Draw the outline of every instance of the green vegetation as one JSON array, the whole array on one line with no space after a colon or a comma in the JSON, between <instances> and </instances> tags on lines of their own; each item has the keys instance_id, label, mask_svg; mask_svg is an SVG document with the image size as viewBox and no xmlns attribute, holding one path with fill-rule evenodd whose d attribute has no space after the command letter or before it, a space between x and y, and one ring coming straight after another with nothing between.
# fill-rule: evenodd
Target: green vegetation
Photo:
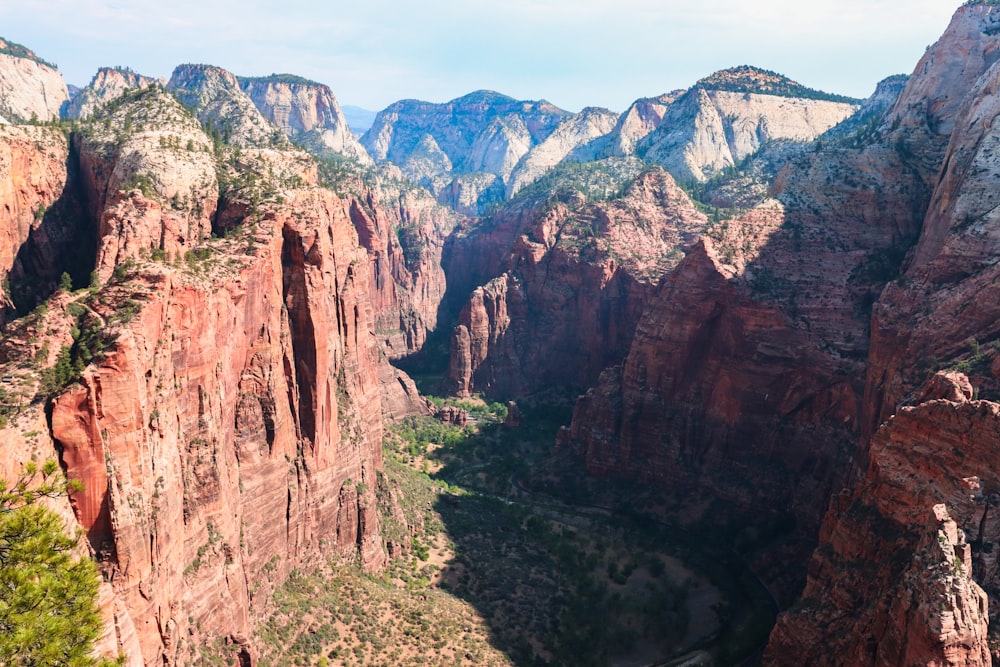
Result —
<instances>
[{"instance_id":1,"label":"green vegetation","mask_svg":"<svg viewBox=\"0 0 1000 667\"><path fill-rule=\"evenodd\" d=\"M549 171L543 176L521 190L507 206L534 205L545 202L571 202L574 197L581 197L584 204L618 198L639 175L644 167L640 161L627 158L609 158L604 160L582 163L564 161Z\"/></svg>"},{"instance_id":2,"label":"green vegetation","mask_svg":"<svg viewBox=\"0 0 1000 667\"><path fill-rule=\"evenodd\" d=\"M91 307L79 302L73 302L67 309L67 315L76 319L70 331L74 343L62 347L55 365L42 371L42 377L38 397L48 397L56 395L63 389L78 380L86 367L103 356L104 351L110 346L114 339L114 335L107 327L106 321L94 312ZM129 298L120 304L113 319L115 323L126 323L138 312L139 304Z\"/></svg>"},{"instance_id":3,"label":"green vegetation","mask_svg":"<svg viewBox=\"0 0 1000 667\"><path fill-rule=\"evenodd\" d=\"M36 502L39 498L65 494L69 487L59 474L56 461L48 461L40 467L32 461L27 464L21 477L11 484L0 480L0 664L42 667L109 667L117 663L92 657L93 646L102 629L100 610L97 605L98 579L94 563L73 554L77 542L65 534L62 518Z\"/></svg>"},{"instance_id":4,"label":"green vegetation","mask_svg":"<svg viewBox=\"0 0 1000 667\"><path fill-rule=\"evenodd\" d=\"M746 65L737 67L715 73L697 82L692 90L700 89L744 93L753 93L796 98L854 104L860 104L862 100L847 96L828 93L806 87L778 73Z\"/></svg>"},{"instance_id":5,"label":"green vegetation","mask_svg":"<svg viewBox=\"0 0 1000 667\"><path fill-rule=\"evenodd\" d=\"M396 559L378 576L365 575L353 564L334 560L312 574L297 573L276 593L273 614L259 629L262 667L323 664L352 665L606 665L615 660L668 660L695 649L711 649L722 664L733 664L751 655L766 637L772 621L767 600L735 555L704 540L642 516L589 506L593 491L581 488L571 504L534 491L526 498L511 484L513 477L527 482L550 456L553 433L568 418L572 402L535 401L521 406L522 426L512 430L500 425L506 411L501 404L431 398L437 406L467 409L471 422L463 428L427 418L410 418L388 430L384 444L385 470L377 476L376 493L383 516L383 535ZM573 489L549 489L572 498Z\"/></svg>"},{"instance_id":6,"label":"green vegetation","mask_svg":"<svg viewBox=\"0 0 1000 667\"><path fill-rule=\"evenodd\" d=\"M0 37L0 53L16 57L25 58L54 69L58 69L56 65L40 58L33 51L22 45Z\"/></svg>"},{"instance_id":7,"label":"green vegetation","mask_svg":"<svg viewBox=\"0 0 1000 667\"><path fill-rule=\"evenodd\" d=\"M254 77L239 77L240 82L282 83L286 84L316 86L320 86L325 85L318 82L308 79L304 77L288 73L274 73L268 76Z\"/></svg>"}]
</instances>

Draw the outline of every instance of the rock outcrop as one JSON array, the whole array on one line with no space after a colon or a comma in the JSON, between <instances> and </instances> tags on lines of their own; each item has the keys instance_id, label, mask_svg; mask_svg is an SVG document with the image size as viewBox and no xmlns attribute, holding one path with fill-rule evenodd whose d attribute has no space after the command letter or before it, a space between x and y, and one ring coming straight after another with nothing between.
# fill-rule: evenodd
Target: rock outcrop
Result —
<instances>
[{"instance_id":1,"label":"rock outcrop","mask_svg":"<svg viewBox=\"0 0 1000 667\"><path fill-rule=\"evenodd\" d=\"M102 106L113 100L120 98L125 92L139 88L143 88L153 85L163 85L162 81L136 73L128 69L116 68L100 68L89 84L73 97L66 108L64 115L69 118L74 119L87 118L91 116Z\"/></svg>"},{"instance_id":2,"label":"rock outcrop","mask_svg":"<svg viewBox=\"0 0 1000 667\"><path fill-rule=\"evenodd\" d=\"M611 132L618 121L618 115L605 109L595 108L588 108L560 123L546 139L527 153L519 162L508 178L507 195L509 199L522 188L538 179L577 150L586 153L589 144Z\"/></svg>"},{"instance_id":3,"label":"rock outcrop","mask_svg":"<svg viewBox=\"0 0 1000 667\"><path fill-rule=\"evenodd\" d=\"M744 67L719 72L701 81L670 105L658 128L639 142L638 152L647 159L665 166L675 177L684 181L702 181L738 163L768 141L776 139L812 140L854 113L858 106L851 102L825 99L819 94L783 77L752 68Z\"/></svg>"},{"instance_id":4,"label":"rock outcrop","mask_svg":"<svg viewBox=\"0 0 1000 667\"><path fill-rule=\"evenodd\" d=\"M0 114L13 122L34 120L47 121L59 118L61 108L69 99L66 85L62 76L54 66L42 60L30 50L18 44L0 38Z\"/></svg>"},{"instance_id":5,"label":"rock outcrop","mask_svg":"<svg viewBox=\"0 0 1000 667\"><path fill-rule=\"evenodd\" d=\"M767 664L863 665L936 664L983 666L991 664L986 638L990 610L982 586L994 593L1000 584L994 550L1000 535L996 512L995 440L1000 426L1000 405L966 399L961 385L968 382L962 375L941 376L935 381L951 398L935 398L900 410L872 439L867 475L855 490L835 497L809 569L809 581L800 604L782 617L774 632L765 657Z\"/></svg>"},{"instance_id":6,"label":"rock outcrop","mask_svg":"<svg viewBox=\"0 0 1000 667\"><path fill-rule=\"evenodd\" d=\"M107 281L118 266L155 250L165 258L179 259L210 235L219 197L219 187L211 142L195 119L170 95L159 87L132 90L125 98L126 102L100 116L101 121L86 125L76 141L92 220L97 220L99 242L95 268L100 281Z\"/></svg>"},{"instance_id":7,"label":"rock outcrop","mask_svg":"<svg viewBox=\"0 0 1000 667\"><path fill-rule=\"evenodd\" d=\"M223 142L241 147L287 147L287 140L279 128L267 120L258 110L255 104L243 90L237 77L228 71L209 65L188 64L176 67L166 87L181 103L193 110L198 119L204 124L211 124Z\"/></svg>"},{"instance_id":8,"label":"rock outcrop","mask_svg":"<svg viewBox=\"0 0 1000 667\"><path fill-rule=\"evenodd\" d=\"M850 142L856 145L862 145L872 138L879 125L890 111L894 108L909 79L907 75L900 74L888 77L878 83L872 95L862 103L857 112L822 135L823 140L831 139Z\"/></svg>"},{"instance_id":9,"label":"rock outcrop","mask_svg":"<svg viewBox=\"0 0 1000 667\"><path fill-rule=\"evenodd\" d=\"M344 155L365 164L372 164L371 158L353 135L336 98L328 86L286 74L278 74L267 77L239 77L240 85L263 115L282 130L287 136L317 154L331 153Z\"/></svg>"}]
</instances>

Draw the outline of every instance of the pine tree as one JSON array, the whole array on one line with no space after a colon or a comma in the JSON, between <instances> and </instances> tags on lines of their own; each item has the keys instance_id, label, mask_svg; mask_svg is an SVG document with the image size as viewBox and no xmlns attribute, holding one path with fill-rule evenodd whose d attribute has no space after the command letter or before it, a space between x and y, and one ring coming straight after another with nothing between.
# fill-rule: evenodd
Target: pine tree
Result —
<instances>
[{"instance_id":1,"label":"pine tree","mask_svg":"<svg viewBox=\"0 0 1000 667\"><path fill-rule=\"evenodd\" d=\"M65 533L62 518L36 501L39 497L50 497L67 492L73 486L63 480L54 461L48 461L40 469L34 462L28 464L23 475L12 484L0 480L0 665L34 667L110 667L116 663L94 657L93 646L101 631L101 619L97 599L99 582L95 565L91 560L78 557L74 552L76 541ZM40 471L41 481L35 480Z\"/></svg>"}]
</instances>

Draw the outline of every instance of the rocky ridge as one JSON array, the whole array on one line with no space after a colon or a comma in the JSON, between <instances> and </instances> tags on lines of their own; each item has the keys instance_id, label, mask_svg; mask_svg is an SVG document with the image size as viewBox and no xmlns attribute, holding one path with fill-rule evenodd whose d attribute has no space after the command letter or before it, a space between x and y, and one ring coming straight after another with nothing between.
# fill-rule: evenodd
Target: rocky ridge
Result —
<instances>
[{"instance_id":1,"label":"rocky ridge","mask_svg":"<svg viewBox=\"0 0 1000 667\"><path fill-rule=\"evenodd\" d=\"M595 158L612 157L624 157L634 155L639 141L658 128L671 104L681 97L685 91L680 90L651 98L644 98L636 101L623 113L612 131L594 143Z\"/></svg>"},{"instance_id":2,"label":"rocky ridge","mask_svg":"<svg viewBox=\"0 0 1000 667\"><path fill-rule=\"evenodd\" d=\"M502 188L518 163L529 151L547 138L560 122L572 115L544 101L521 101L490 91L478 91L443 104L435 104L411 100L397 102L378 114L372 126L360 141L377 162L389 161L398 166L406 176L421 183L437 195L457 187L467 190L474 187L482 189L462 197L466 200L478 200L481 194L492 187L494 180L481 178L456 180L465 174L491 174L500 180Z\"/></svg>"},{"instance_id":3,"label":"rocky ridge","mask_svg":"<svg viewBox=\"0 0 1000 667\"><path fill-rule=\"evenodd\" d=\"M142 75L123 68L100 68L88 85L77 93L69 103L65 110L64 115L71 119L87 118L96 113L99 107L111 101L120 97L127 91L154 85L164 85L163 81Z\"/></svg>"},{"instance_id":4,"label":"rocky ridge","mask_svg":"<svg viewBox=\"0 0 1000 667\"><path fill-rule=\"evenodd\" d=\"M587 108L559 124L548 137L525 155L508 177L507 197L510 198L527 185L535 181L576 151L587 151L587 144L607 134L613 130L618 120L618 115L605 109Z\"/></svg>"},{"instance_id":5,"label":"rocky ridge","mask_svg":"<svg viewBox=\"0 0 1000 667\"><path fill-rule=\"evenodd\" d=\"M638 143L637 152L647 160L663 165L677 178L683 181L703 181L746 158L770 140L783 139L810 141L852 115L857 108L854 103L782 96L770 94L771 87L766 86L758 92L755 86L736 92L712 86L720 81L720 72L685 93L671 105L656 129Z\"/></svg>"},{"instance_id":6,"label":"rocky ridge","mask_svg":"<svg viewBox=\"0 0 1000 667\"><path fill-rule=\"evenodd\" d=\"M212 124L225 142L242 147L287 147L287 141L282 132L259 112L255 104L243 90L237 77L230 72L214 66L189 64L177 66L166 86L185 106L194 109L199 121Z\"/></svg>"}]
</instances>

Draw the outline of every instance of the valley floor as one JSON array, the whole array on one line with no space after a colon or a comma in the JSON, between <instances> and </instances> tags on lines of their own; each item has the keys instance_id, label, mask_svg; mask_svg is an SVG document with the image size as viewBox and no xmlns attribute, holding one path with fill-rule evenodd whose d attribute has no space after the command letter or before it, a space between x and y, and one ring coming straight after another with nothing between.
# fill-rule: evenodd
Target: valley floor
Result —
<instances>
[{"instance_id":1,"label":"valley floor","mask_svg":"<svg viewBox=\"0 0 1000 667\"><path fill-rule=\"evenodd\" d=\"M271 616L259 627L260 667L295 665L579 665L635 667L670 664L683 655L708 660L708 649L718 665L737 664L765 641L772 621L769 607L742 572L696 539L664 524L581 502L579 487L572 502L529 489L532 471L551 456L551 443L562 412L557 408L529 409L517 430L501 426L504 407L463 403L470 414L469 426L458 427L428 418L411 418L391 428L385 442L386 467L378 492L384 511L384 532L395 558L383 575L365 575L352 563L330 561L311 573L296 573L276 597Z\"/></svg>"}]
</instances>

